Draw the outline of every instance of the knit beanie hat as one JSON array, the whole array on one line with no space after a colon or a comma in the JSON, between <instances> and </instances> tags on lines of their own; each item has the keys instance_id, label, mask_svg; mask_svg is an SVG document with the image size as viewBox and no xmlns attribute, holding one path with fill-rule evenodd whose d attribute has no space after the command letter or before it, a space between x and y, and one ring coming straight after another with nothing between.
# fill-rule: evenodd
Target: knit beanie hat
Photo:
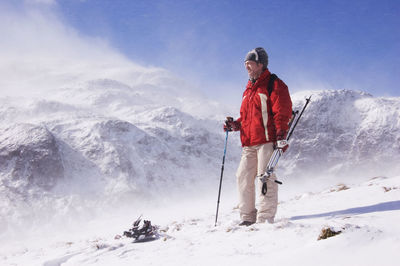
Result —
<instances>
[{"instance_id":1,"label":"knit beanie hat","mask_svg":"<svg viewBox=\"0 0 400 266\"><path fill-rule=\"evenodd\" d=\"M245 58L245 62L250 60L251 61L255 61L255 62L263 64L265 68L268 66L268 56L265 50L262 47L258 47L248 52Z\"/></svg>"}]
</instances>

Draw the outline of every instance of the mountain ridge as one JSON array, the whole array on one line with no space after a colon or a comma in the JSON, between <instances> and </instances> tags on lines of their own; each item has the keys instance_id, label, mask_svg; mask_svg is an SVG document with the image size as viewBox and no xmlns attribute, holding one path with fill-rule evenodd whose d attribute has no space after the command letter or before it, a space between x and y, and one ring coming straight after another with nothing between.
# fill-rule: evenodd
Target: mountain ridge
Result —
<instances>
[{"instance_id":1,"label":"mountain ridge","mask_svg":"<svg viewBox=\"0 0 400 266\"><path fill-rule=\"evenodd\" d=\"M25 211L33 216L37 208L44 208L39 201L59 201L67 210L85 209L77 198L94 198L99 206L125 204L171 197L173 194L210 192L210 187L218 186L224 141L222 125L227 110L205 99L194 97L188 103L197 101L196 105L209 110L195 110L196 115L191 114L189 106L184 102L188 95L180 99L178 95L165 95L161 91L156 99L151 92L119 82L97 80L74 88L62 89L35 99L11 98L1 98L0 119L0 132L12 132L12 138L6 134L1 134L0 149L0 187L2 191L3 213L6 218L15 199L21 200L20 204L31 206ZM360 176L364 178L394 174L399 170L396 162L400 159L400 98L374 97L368 93L345 90L298 92L292 95L294 109L301 109L307 96L314 94L290 142L290 147L278 164L278 176L283 178L284 184L316 180L326 176L333 176L332 182L339 182ZM231 132L229 138L224 177L224 186L232 190L235 183L235 173L240 157L240 141L238 132ZM14 151L24 151L32 156L25 157ZM42 137L46 141L37 143Z\"/></svg>"}]
</instances>

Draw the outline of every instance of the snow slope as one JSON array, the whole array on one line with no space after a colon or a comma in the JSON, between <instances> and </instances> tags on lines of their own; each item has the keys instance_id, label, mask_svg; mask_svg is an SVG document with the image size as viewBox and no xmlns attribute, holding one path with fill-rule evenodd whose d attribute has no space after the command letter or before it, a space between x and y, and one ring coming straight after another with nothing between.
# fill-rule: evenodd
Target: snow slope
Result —
<instances>
[{"instance_id":1,"label":"snow slope","mask_svg":"<svg viewBox=\"0 0 400 266\"><path fill-rule=\"evenodd\" d=\"M397 223L400 217L400 176L390 178L378 177L359 184L343 184L315 193L299 194L288 200L279 202L279 208L276 222L272 224L256 224L249 227L238 227L238 212L236 208L224 210L216 227L213 226L214 214L210 208L203 206L186 217L181 214L172 219L174 212L168 211L168 218L162 211L150 214L154 223L160 222L159 239L151 242L135 243L130 238L114 239L115 235L130 227L130 223L126 221L120 231L114 230L125 222L114 220L108 223L90 224L92 229L78 236L68 235L61 231L49 242L50 235L38 237L33 244L26 241L7 246L0 251L2 264L11 265L181 265L248 265L253 264L288 265L397 265L397 254L400 247L400 232ZM325 227L342 233L326 239L317 240ZM179 208L185 209L184 204L180 204Z\"/></svg>"}]
</instances>

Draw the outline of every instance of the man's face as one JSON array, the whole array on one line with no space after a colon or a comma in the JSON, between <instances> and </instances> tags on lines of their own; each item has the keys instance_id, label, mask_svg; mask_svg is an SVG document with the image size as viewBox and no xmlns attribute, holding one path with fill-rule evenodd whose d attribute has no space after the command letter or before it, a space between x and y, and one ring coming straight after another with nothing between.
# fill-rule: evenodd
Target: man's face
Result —
<instances>
[{"instance_id":1,"label":"man's face","mask_svg":"<svg viewBox=\"0 0 400 266\"><path fill-rule=\"evenodd\" d=\"M245 67L248 73L249 77L249 78L256 79L261 75L263 67L263 64L258 63L254 61L249 60L245 62Z\"/></svg>"}]
</instances>

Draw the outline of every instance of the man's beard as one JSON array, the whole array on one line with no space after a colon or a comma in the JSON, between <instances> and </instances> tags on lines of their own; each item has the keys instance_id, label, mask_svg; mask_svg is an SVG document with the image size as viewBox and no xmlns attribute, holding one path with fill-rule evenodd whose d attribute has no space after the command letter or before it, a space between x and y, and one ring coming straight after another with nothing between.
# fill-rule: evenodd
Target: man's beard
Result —
<instances>
[{"instance_id":1,"label":"man's beard","mask_svg":"<svg viewBox=\"0 0 400 266\"><path fill-rule=\"evenodd\" d=\"M249 77L249 79L259 79L257 78L261 75L261 71L260 73L250 72L252 73L248 73Z\"/></svg>"}]
</instances>

